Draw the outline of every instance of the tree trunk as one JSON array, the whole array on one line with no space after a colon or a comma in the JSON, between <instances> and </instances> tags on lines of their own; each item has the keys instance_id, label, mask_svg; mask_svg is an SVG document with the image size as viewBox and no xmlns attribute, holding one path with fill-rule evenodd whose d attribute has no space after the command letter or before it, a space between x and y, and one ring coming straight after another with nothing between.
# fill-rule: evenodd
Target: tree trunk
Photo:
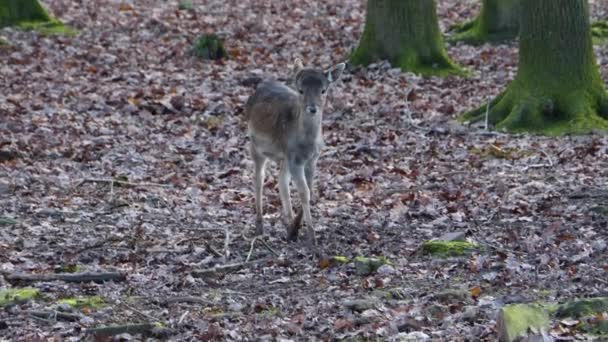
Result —
<instances>
[{"instance_id":1,"label":"tree trunk","mask_svg":"<svg viewBox=\"0 0 608 342\"><path fill-rule=\"evenodd\" d=\"M10 26L25 22L49 22L52 20L44 9L37 0L0 0L0 27Z\"/></svg>"},{"instance_id":2,"label":"tree trunk","mask_svg":"<svg viewBox=\"0 0 608 342\"><path fill-rule=\"evenodd\" d=\"M458 33L449 39L451 41L464 41L473 44L479 44L487 42L494 42L508 40L515 38L519 32L520 6L520 0L482 0L482 5L480 13L478 17L456 29Z\"/></svg>"},{"instance_id":3,"label":"tree trunk","mask_svg":"<svg viewBox=\"0 0 608 342\"><path fill-rule=\"evenodd\" d=\"M368 0L367 4L366 21L364 31L358 47L351 57L350 62L356 65L367 65L378 60L387 60L395 67L421 74L430 75L462 74L464 72L450 60L444 48L442 36L439 27L434 0Z\"/></svg>"},{"instance_id":4,"label":"tree trunk","mask_svg":"<svg viewBox=\"0 0 608 342\"><path fill-rule=\"evenodd\" d=\"M512 131L528 131L552 135L568 133L584 133L597 129L608 130L608 96L600 76L593 51L589 20L589 10L587 0L536 0L527 2L521 13L521 23L518 72L514 80L505 91L490 103L487 115L488 122L497 128ZM486 119L486 105L478 109L464 115L464 120L475 121Z\"/></svg>"}]
</instances>

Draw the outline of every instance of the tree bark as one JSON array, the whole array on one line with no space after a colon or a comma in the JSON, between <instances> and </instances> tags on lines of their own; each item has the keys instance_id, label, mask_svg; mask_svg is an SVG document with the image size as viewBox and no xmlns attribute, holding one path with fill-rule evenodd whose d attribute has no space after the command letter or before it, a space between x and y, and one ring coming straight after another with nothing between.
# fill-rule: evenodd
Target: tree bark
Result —
<instances>
[{"instance_id":1,"label":"tree bark","mask_svg":"<svg viewBox=\"0 0 608 342\"><path fill-rule=\"evenodd\" d=\"M479 15L473 20L457 28L457 34L450 38L450 41L463 41L473 44L479 44L487 42L496 42L508 40L515 38L519 32L520 6L520 0L482 0L482 6Z\"/></svg>"},{"instance_id":2,"label":"tree bark","mask_svg":"<svg viewBox=\"0 0 608 342\"><path fill-rule=\"evenodd\" d=\"M0 2L0 27L11 26L24 22L51 22L51 18L37 0L4 0Z\"/></svg>"},{"instance_id":3,"label":"tree bark","mask_svg":"<svg viewBox=\"0 0 608 342\"><path fill-rule=\"evenodd\" d=\"M589 9L587 0L534 0L526 3L521 12L521 23L518 72L514 80L503 93L491 102L487 114L488 122L496 128L517 132L526 131L554 135L569 133L586 133L597 129L608 130L608 95L601 80L593 49L589 20ZM464 115L463 119L471 121L483 120L486 116L486 105Z\"/></svg>"},{"instance_id":4,"label":"tree bark","mask_svg":"<svg viewBox=\"0 0 608 342\"><path fill-rule=\"evenodd\" d=\"M443 45L443 39L439 27L434 0L368 0L367 4L366 21L364 31L357 48L351 57L350 62L355 65L367 65L378 60L387 60L395 67L425 75L436 75L459 74L464 72L450 60Z\"/></svg>"}]
</instances>

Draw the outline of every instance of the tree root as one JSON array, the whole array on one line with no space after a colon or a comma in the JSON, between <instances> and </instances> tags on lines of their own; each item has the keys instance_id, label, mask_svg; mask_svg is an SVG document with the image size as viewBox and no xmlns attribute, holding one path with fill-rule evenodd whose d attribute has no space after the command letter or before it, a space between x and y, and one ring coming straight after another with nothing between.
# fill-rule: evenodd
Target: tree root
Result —
<instances>
[{"instance_id":1,"label":"tree root","mask_svg":"<svg viewBox=\"0 0 608 342\"><path fill-rule=\"evenodd\" d=\"M467 23L452 26L452 30L456 33L446 39L448 42L453 43L462 41L462 42L473 45L480 45L487 42L494 43L498 43L514 39L517 35L517 31L489 32L481 28L481 26L478 22L478 18Z\"/></svg>"},{"instance_id":2,"label":"tree root","mask_svg":"<svg viewBox=\"0 0 608 342\"><path fill-rule=\"evenodd\" d=\"M531 132L550 135L557 135L569 133L576 134L588 133L597 130L608 130L608 95L601 91L591 89L571 91L564 95L554 95L550 96L533 93L515 81L506 90L489 103L489 107L484 105L461 116L461 121L476 122L486 120L490 126L498 130L513 132Z\"/></svg>"}]
</instances>

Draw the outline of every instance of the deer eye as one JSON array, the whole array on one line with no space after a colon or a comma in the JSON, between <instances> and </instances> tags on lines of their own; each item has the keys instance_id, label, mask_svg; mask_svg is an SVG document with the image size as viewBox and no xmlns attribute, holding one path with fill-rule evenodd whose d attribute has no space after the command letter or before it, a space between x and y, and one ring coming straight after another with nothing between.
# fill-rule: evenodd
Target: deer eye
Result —
<instances>
[{"instance_id":1,"label":"deer eye","mask_svg":"<svg viewBox=\"0 0 608 342\"><path fill-rule=\"evenodd\" d=\"M304 92L301 88L299 91L300 94L304 94Z\"/></svg>"},{"instance_id":2,"label":"deer eye","mask_svg":"<svg viewBox=\"0 0 608 342\"><path fill-rule=\"evenodd\" d=\"M326 93L326 89L323 89L321 92L321 94L325 94Z\"/></svg>"}]
</instances>

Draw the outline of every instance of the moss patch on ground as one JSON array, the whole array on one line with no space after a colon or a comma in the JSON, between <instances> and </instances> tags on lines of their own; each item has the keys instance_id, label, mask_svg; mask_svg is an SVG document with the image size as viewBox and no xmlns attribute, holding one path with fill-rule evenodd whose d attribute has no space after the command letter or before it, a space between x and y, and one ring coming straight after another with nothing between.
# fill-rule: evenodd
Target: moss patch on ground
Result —
<instances>
[{"instance_id":1,"label":"moss patch on ground","mask_svg":"<svg viewBox=\"0 0 608 342\"><path fill-rule=\"evenodd\" d=\"M16 289L0 289L0 307L12 304L12 303L26 301L34 298L39 296L40 294L39 290L35 288L18 288Z\"/></svg>"},{"instance_id":2,"label":"moss patch on ground","mask_svg":"<svg viewBox=\"0 0 608 342\"><path fill-rule=\"evenodd\" d=\"M96 296L92 296L90 297L83 297L65 298L58 301L59 304L66 304L74 308L82 309L85 308L94 309L98 308L103 307L106 303L102 297Z\"/></svg>"},{"instance_id":3,"label":"moss patch on ground","mask_svg":"<svg viewBox=\"0 0 608 342\"><path fill-rule=\"evenodd\" d=\"M381 266L386 264L390 264L387 258L383 257L375 258L371 258L359 256L354 259L356 270L356 274L364 276L369 275L375 273Z\"/></svg>"},{"instance_id":4,"label":"moss patch on ground","mask_svg":"<svg viewBox=\"0 0 608 342\"><path fill-rule=\"evenodd\" d=\"M17 28L22 30L29 31L35 31L40 33L44 35L58 35L75 36L78 32L72 28L71 28L56 20L52 20L47 22L21 22L16 25Z\"/></svg>"},{"instance_id":5,"label":"moss patch on ground","mask_svg":"<svg viewBox=\"0 0 608 342\"><path fill-rule=\"evenodd\" d=\"M580 318L584 316L592 315L597 313L608 312L608 297L600 297L598 298L586 299L575 301L561 305L556 312L556 316L559 318L571 317L572 318Z\"/></svg>"},{"instance_id":6,"label":"moss patch on ground","mask_svg":"<svg viewBox=\"0 0 608 342\"><path fill-rule=\"evenodd\" d=\"M550 318L546 309L537 304L515 304L509 305L502 308L499 314L498 323L499 337L501 341L514 341L527 335L530 330L537 332L549 330Z\"/></svg>"},{"instance_id":7,"label":"moss patch on ground","mask_svg":"<svg viewBox=\"0 0 608 342\"><path fill-rule=\"evenodd\" d=\"M423 254L428 255L443 257L458 256L462 256L467 254L475 250L479 249L479 246L473 243L458 241L432 241L434 240L425 242L422 246L422 250Z\"/></svg>"},{"instance_id":8,"label":"moss patch on ground","mask_svg":"<svg viewBox=\"0 0 608 342\"><path fill-rule=\"evenodd\" d=\"M193 44L192 53L193 55L204 59L216 60L228 58L228 54L223 45L223 43L217 35L213 34L205 34L198 38L194 45Z\"/></svg>"}]
</instances>

